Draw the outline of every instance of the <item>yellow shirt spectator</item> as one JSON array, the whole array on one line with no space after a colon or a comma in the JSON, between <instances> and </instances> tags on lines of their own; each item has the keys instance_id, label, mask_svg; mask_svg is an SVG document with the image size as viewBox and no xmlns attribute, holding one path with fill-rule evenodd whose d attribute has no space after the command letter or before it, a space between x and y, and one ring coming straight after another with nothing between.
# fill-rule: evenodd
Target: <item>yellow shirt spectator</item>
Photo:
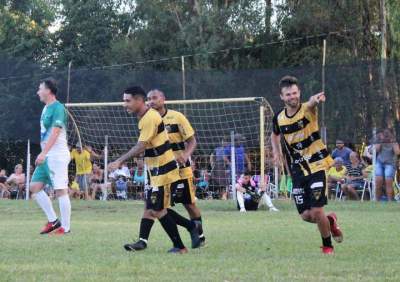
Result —
<instances>
[{"instance_id":1,"label":"yellow shirt spectator","mask_svg":"<svg viewBox=\"0 0 400 282\"><path fill-rule=\"evenodd\" d=\"M338 171L335 166L334 166L330 168L328 172L328 176L330 176L340 179L344 178L347 172L347 170L343 165L342 170Z\"/></svg>"},{"instance_id":2,"label":"yellow shirt spectator","mask_svg":"<svg viewBox=\"0 0 400 282\"><path fill-rule=\"evenodd\" d=\"M79 184L75 181L74 181L70 184L70 188L73 190L79 191L80 189Z\"/></svg>"},{"instance_id":3,"label":"yellow shirt spectator","mask_svg":"<svg viewBox=\"0 0 400 282\"><path fill-rule=\"evenodd\" d=\"M76 167L76 174L78 175L91 174L92 170L92 167L91 156L90 152L85 149L84 149L79 152L79 150L75 149L74 148L71 152L71 159L75 161Z\"/></svg>"}]
</instances>

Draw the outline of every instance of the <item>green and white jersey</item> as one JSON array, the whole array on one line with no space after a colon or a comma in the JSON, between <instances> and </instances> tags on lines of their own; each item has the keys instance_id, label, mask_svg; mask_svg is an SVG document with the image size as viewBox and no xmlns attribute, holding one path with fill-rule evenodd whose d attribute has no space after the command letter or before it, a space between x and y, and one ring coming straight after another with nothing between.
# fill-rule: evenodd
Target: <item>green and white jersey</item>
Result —
<instances>
[{"instance_id":1,"label":"green and white jersey","mask_svg":"<svg viewBox=\"0 0 400 282\"><path fill-rule=\"evenodd\" d=\"M41 131L41 147L43 151L52 131L52 128L57 127L61 128L61 131L55 143L47 154L47 157L52 156L62 157L64 156L69 158L69 152L67 143L66 128L67 114L64 105L59 102L60 101L56 101L51 104L44 107L42 113L40 121Z\"/></svg>"}]
</instances>

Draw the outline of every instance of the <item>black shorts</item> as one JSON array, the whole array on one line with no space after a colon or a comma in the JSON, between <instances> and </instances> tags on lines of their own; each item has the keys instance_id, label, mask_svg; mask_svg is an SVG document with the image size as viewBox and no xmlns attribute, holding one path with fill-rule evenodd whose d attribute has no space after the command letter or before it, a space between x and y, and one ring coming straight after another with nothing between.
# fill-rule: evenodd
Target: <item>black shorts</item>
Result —
<instances>
[{"instance_id":1,"label":"black shorts","mask_svg":"<svg viewBox=\"0 0 400 282\"><path fill-rule=\"evenodd\" d=\"M170 207L171 199L170 188L171 184L166 185L157 187L151 187L151 186L147 189L145 191L145 197L146 209L150 209L156 211L160 211L162 210Z\"/></svg>"},{"instance_id":2,"label":"black shorts","mask_svg":"<svg viewBox=\"0 0 400 282\"><path fill-rule=\"evenodd\" d=\"M245 209L248 211L254 211L258 210L259 203L253 200L249 199L245 199L244 202ZM237 209L240 210L240 207L238 201L237 204Z\"/></svg>"},{"instance_id":3,"label":"black shorts","mask_svg":"<svg viewBox=\"0 0 400 282\"><path fill-rule=\"evenodd\" d=\"M195 187L193 184L193 178L190 177L185 179L179 180L171 184L171 204L173 205L176 203L187 204L191 204L195 203Z\"/></svg>"},{"instance_id":4,"label":"black shorts","mask_svg":"<svg viewBox=\"0 0 400 282\"><path fill-rule=\"evenodd\" d=\"M327 204L327 186L326 175L325 171L319 171L314 173L307 176L295 177L293 179L293 186L292 191L298 212L301 214L305 211L315 207L322 207Z\"/></svg>"}]
</instances>

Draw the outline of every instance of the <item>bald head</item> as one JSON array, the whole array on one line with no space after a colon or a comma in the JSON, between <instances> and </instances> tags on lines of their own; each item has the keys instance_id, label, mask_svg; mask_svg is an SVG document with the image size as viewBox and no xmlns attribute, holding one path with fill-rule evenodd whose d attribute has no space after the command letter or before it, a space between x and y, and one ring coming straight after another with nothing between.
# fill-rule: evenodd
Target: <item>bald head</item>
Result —
<instances>
[{"instance_id":1,"label":"bald head","mask_svg":"<svg viewBox=\"0 0 400 282\"><path fill-rule=\"evenodd\" d=\"M156 89L152 89L154 90L149 91L147 95L147 99L150 106L154 109L160 112L164 110L165 106L165 97L164 93L160 90Z\"/></svg>"}]
</instances>

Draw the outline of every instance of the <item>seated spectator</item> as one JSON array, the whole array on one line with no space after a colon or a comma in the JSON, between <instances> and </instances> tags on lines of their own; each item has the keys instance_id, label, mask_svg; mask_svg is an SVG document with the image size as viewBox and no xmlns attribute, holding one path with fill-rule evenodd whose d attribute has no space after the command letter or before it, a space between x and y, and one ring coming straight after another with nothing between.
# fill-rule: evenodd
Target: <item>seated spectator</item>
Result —
<instances>
[{"instance_id":1,"label":"seated spectator","mask_svg":"<svg viewBox=\"0 0 400 282\"><path fill-rule=\"evenodd\" d=\"M132 185L133 186L127 187L132 189L127 190L130 192L127 194L132 193L133 199L143 199L144 194L145 178L146 173L145 172L144 163L143 159L137 159L136 162L136 167L135 167L131 170L132 180Z\"/></svg>"},{"instance_id":2,"label":"seated spectator","mask_svg":"<svg viewBox=\"0 0 400 282\"><path fill-rule=\"evenodd\" d=\"M345 146L343 141L339 139L337 140L336 141L336 147L332 152L332 156L334 159L338 157L341 157L343 160L343 162L346 167L349 165L350 165L350 155L352 151L351 149Z\"/></svg>"},{"instance_id":3,"label":"seated spectator","mask_svg":"<svg viewBox=\"0 0 400 282\"><path fill-rule=\"evenodd\" d=\"M6 184L10 187L9 189L11 198L15 198L15 199L19 198L23 198L23 194L25 186L25 175L23 172L23 168L21 164L17 164L15 167L14 173L10 175L11 176L7 179Z\"/></svg>"},{"instance_id":4,"label":"seated spectator","mask_svg":"<svg viewBox=\"0 0 400 282\"><path fill-rule=\"evenodd\" d=\"M9 188L6 182L7 181L6 170L2 169L0 171L0 198L9 198L10 193L9 192Z\"/></svg>"},{"instance_id":5,"label":"seated spectator","mask_svg":"<svg viewBox=\"0 0 400 282\"><path fill-rule=\"evenodd\" d=\"M208 169L197 169L196 163L192 160L191 166L193 173L193 179L196 189L196 197L200 199L204 199L209 195L207 195L209 184L209 180L210 176L207 170Z\"/></svg>"},{"instance_id":6,"label":"seated spectator","mask_svg":"<svg viewBox=\"0 0 400 282\"><path fill-rule=\"evenodd\" d=\"M142 159L138 159L136 163L137 165L133 173L133 184L135 185L144 186L145 180L144 163Z\"/></svg>"},{"instance_id":7,"label":"seated spectator","mask_svg":"<svg viewBox=\"0 0 400 282\"><path fill-rule=\"evenodd\" d=\"M117 176L123 176L128 179L129 178L131 178L131 174L129 169L126 164L127 163L121 163L118 169L115 170L111 173L110 173L109 177L115 180L119 177Z\"/></svg>"},{"instance_id":8,"label":"seated spectator","mask_svg":"<svg viewBox=\"0 0 400 282\"><path fill-rule=\"evenodd\" d=\"M105 193L103 190L104 185L102 185L103 175L103 170L95 163L93 166L92 172L90 178L90 186L92 193L91 199L96 199L96 195L97 191L99 191L103 192L103 197Z\"/></svg>"},{"instance_id":9,"label":"seated spectator","mask_svg":"<svg viewBox=\"0 0 400 282\"><path fill-rule=\"evenodd\" d=\"M364 183L364 179L367 175L364 171L364 165L360 162L359 155L355 152L350 153L350 165L346 166L347 171L345 184L342 185L342 190L350 199L359 200L359 196L357 190L363 189Z\"/></svg>"},{"instance_id":10,"label":"seated spectator","mask_svg":"<svg viewBox=\"0 0 400 282\"><path fill-rule=\"evenodd\" d=\"M79 184L76 181L74 176L73 175L69 175L69 182L68 186L69 194L71 198L80 199L81 195Z\"/></svg>"},{"instance_id":11,"label":"seated spectator","mask_svg":"<svg viewBox=\"0 0 400 282\"><path fill-rule=\"evenodd\" d=\"M345 178L347 173L347 169L346 168L343 164L343 159L340 157L338 157L334 159L334 166L331 167L328 172L328 183L329 191L336 191L336 189L337 185L341 185L345 183Z\"/></svg>"},{"instance_id":12,"label":"seated spectator","mask_svg":"<svg viewBox=\"0 0 400 282\"><path fill-rule=\"evenodd\" d=\"M362 164L363 164L365 168L364 171L366 174L368 179L372 179L373 168L372 161L373 160L368 157L364 156L362 158Z\"/></svg>"},{"instance_id":13,"label":"seated spectator","mask_svg":"<svg viewBox=\"0 0 400 282\"><path fill-rule=\"evenodd\" d=\"M121 163L121 164L118 169L117 169L110 174L110 178L111 178L115 186L116 194L116 198L120 200L127 200L128 181L130 177L131 177L129 168L127 167L125 163Z\"/></svg>"},{"instance_id":14,"label":"seated spectator","mask_svg":"<svg viewBox=\"0 0 400 282\"><path fill-rule=\"evenodd\" d=\"M251 179L251 173L247 170L238 180L236 186L237 202L237 206L240 212L246 212L246 210L258 210L259 205L263 204L267 205L270 211L277 211L279 210L273 206L271 199L266 192L266 189L257 187L256 183Z\"/></svg>"},{"instance_id":15,"label":"seated spectator","mask_svg":"<svg viewBox=\"0 0 400 282\"><path fill-rule=\"evenodd\" d=\"M386 195L388 201L392 201L394 196L393 185L393 181L395 173L395 169L396 159L399 154L400 156L400 148L398 143L397 143L393 134L389 129L386 129L378 135L378 144L375 145L376 153L377 153L376 158L375 176L376 186L376 198L379 202L383 193L383 185L385 188Z\"/></svg>"}]
</instances>

